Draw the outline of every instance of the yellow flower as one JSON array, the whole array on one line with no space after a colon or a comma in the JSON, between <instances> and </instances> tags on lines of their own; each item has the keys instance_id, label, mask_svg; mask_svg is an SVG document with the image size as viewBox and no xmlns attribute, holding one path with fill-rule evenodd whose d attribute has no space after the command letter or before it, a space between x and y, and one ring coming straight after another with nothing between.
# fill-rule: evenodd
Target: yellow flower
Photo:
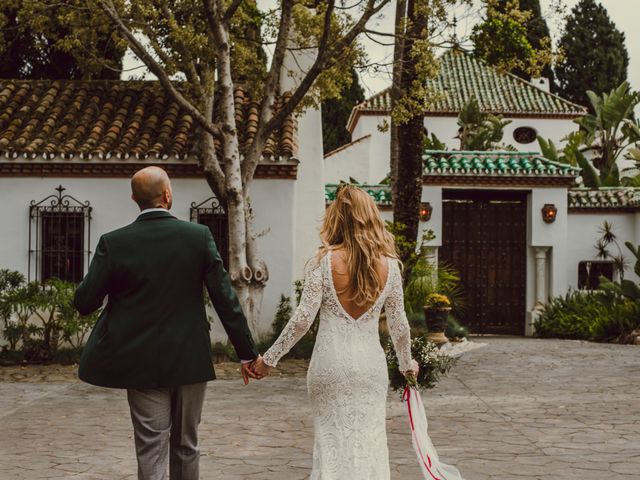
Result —
<instances>
[{"instance_id":1,"label":"yellow flower","mask_svg":"<svg viewBox=\"0 0 640 480\"><path fill-rule=\"evenodd\" d=\"M427 296L426 301L427 306L450 306L451 304L449 298L445 295L437 293L432 293Z\"/></svg>"}]
</instances>

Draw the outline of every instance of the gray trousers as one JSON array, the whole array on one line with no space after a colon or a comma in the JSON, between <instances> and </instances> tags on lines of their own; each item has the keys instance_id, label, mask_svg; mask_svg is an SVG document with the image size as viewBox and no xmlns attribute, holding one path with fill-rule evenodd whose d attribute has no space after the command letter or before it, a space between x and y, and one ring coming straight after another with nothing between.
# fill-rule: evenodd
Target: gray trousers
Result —
<instances>
[{"instance_id":1,"label":"gray trousers","mask_svg":"<svg viewBox=\"0 0 640 480\"><path fill-rule=\"evenodd\" d=\"M199 480L199 455L197 430L199 426L206 387L206 382L169 388L136 390L132 389L126 390L133 424L138 468L138 480ZM167 466L169 466L169 478L167 474Z\"/></svg>"}]
</instances>

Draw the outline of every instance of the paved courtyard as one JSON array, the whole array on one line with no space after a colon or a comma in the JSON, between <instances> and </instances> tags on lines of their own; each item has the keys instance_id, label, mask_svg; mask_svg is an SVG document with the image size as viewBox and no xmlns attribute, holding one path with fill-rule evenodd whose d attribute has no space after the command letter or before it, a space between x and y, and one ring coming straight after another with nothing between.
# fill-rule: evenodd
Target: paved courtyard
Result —
<instances>
[{"instance_id":1,"label":"paved courtyard","mask_svg":"<svg viewBox=\"0 0 640 480\"><path fill-rule=\"evenodd\" d=\"M640 347L506 337L474 338L489 345L467 353L450 376L423 396L430 420L430 434L444 461L458 465L467 480L539 479L544 480L628 480L640 478ZM135 479L131 429L124 392L96 388L59 376L50 381L5 381L0 384L0 480L38 479ZM201 479L294 480L308 478L312 446L312 429L303 376L272 378L245 387L239 380L219 380L209 385L201 429L202 456ZM420 479L407 428L404 410L396 393L389 397L388 426L393 479Z\"/></svg>"}]
</instances>

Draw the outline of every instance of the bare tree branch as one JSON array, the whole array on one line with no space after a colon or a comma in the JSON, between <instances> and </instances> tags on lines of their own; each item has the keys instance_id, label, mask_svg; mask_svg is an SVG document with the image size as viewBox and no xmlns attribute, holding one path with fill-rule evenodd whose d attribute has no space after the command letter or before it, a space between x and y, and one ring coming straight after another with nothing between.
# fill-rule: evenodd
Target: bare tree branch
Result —
<instances>
[{"instance_id":1,"label":"bare tree branch","mask_svg":"<svg viewBox=\"0 0 640 480\"><path fill-rule=\"evenodd\" d=\"M197 72L195 60L191 51L182 39L181 35L177 35L177 46L180 54L186 61L185 73L188 81L192 84L201 103L204 101L204 92L202 88L202 80ZM178 25L174 15L170 10L166 0L162 0L161 5L161 10L170 27Z\"/></svg>"},{"instance_id":2,"label":"bare tree branch","mask_svg":"<svg viewBox=\"0 0 640 480\"><path fill-rule=\"evenodd\" d=\"M112 0L98 0L99 5L112 20L124 38L126 38L133 51L147 66L158 78L161 84L174 100L201 124L204 129L214 136L221 136L220 127L208 119L190 102L176 89L163 67L159 64L136 37L130 29L126 26L118 13Z\"/></svg>"},{"instance_id":3,"label":"bare tree branch","mask_svg":"<svg viewBox=\"0 0 640 480\"><path fill-rule=\"evenodd\" d=\"M353 43L358 35L362 33L371 17L378 13L385 6L390 3L390 0L383 0L377 6L375 0L368 0L367 5L361 17L343 37L328 49L323 49L319 48L316 60L289 99L271 119L268 123L266 130L269 134L283 122L294 110L304 97L314 82L323 70L324 65L328 58L337 58Z\"/></svg>"},{"instance_id":4,"label":"bare tree branch","mask_svg":"<svg viewBox=\"0 0 640 480\"><path fill-rule=\"evenodd\" d=\"M247 152L243 166L243 185L247 186L253 177L257 164L260 160L264 146L271 132L266 129L269 117L273 114L273 106L278 87L279 87L282 67L286 53L291 28L292 14L294 4L293 0L283 0L280 24L274 55L264 88L259 113L258 128L251 144Z\"/></svg>"},{"instance_id":5,"label":"bare tree branch","mask_svg":"<svg viewBox=\"0 0 640 480\"><path fill-rule=\"evenodd\" d=\"M242 3L243 0L233 0L232 2L222 16L222 20L225 24L229 22L235 13Z\"/></svg>"}]
</instances>

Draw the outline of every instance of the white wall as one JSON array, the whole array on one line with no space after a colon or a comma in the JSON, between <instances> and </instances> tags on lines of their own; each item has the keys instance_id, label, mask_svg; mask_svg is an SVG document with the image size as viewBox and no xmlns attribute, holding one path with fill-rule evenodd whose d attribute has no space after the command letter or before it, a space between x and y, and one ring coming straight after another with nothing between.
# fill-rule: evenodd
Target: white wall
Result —
<instances>
[{"instance_id":1,"label":"white wall","mask_svg":"<svg viewBox=\"0 0 640 480\"><path fill-rule=\"evenodd\" d=\"M389 121L389 116L380 116L364 115L359 118L352 134L352 139L356 139L366 135L370 134L371 136L367 143L369 147L368 151L363 158L369 162L367 177L362 179L352 174L360 183L378 184L390 174L390 162L389 158L390 150L390 135L388 130L384 132L379 131L379 127L385 122ZM333 168L344 159L351 158L351 148L357 148L358 144L345 149L331 157ZM327 177L333 176L333 173L327 165Z\"/></svg>"},{"instance_id":2,"label":"white wall","mask_svg":"<svg viewBox=\"0 0 640 480\"><path fill-rule=\"evenodd\" d=\"M613 229L623 254L630 266L625 273L625 279L639 281L633 270L636 259L624 244L627 240L637 245L639 239L638 234L638 223L640 214L631 212L599 212L595 211L590 213L582 212L573 212L569 214L568 243L569 247L567 251L566 262L566 272L569 287L578 288L578 265L580 261L597 260L597 252L594 246L602 235L598 230L606 220L613 225ZM615 246L611 245L608 250L616 256L619 252Z\"/></svg>"},{"instance_id":3,"label":"white wall","mask_svg":"<svg viewBox=\"0 0 640 480\"><path fill-rule=\"evenodd\" d=\"M358 181L368 183L370 178L370 173L371 137L369 136L361 140L345 149L330 156L324 158L325 172L325 183L338 183L342 180L347 182L351 176Z\"/></svg>"},{"instance_id":4,"label":"white wall","mask_svg":"<svg viewBox=\"0 0 640 480\"><path fill-rule=\"evenodd\" d=\"M324 186L326 182L324 173L322 123L320 109L309 108L298 117L298 157L300 161L298 168L298 178L295 185L295 194L292 200L294 204L295 218L293 229L295 236L295 248L291 250L295 278L302 278L305 264L320 245L319 230L325 209ZM316 48L287 50L282 69L282 91L293 90L298 86L303 76L313 64L317 55ZM296 45L295 38L291 44Z\"/></svg>"},{"instance_id":5,"label":"white wall","mask_svg":"<svg viewBox=\"0 0 640 480\"><path fill-rule=\"evenodd\" d=\"M64 192L82 201L89 201L93 209L91 224L91 249L94 250L100 235L132 222L137 216L139 210L130 198L129 179L123 178L0 178L0 220L2 227L0 234L0 268L7 268L27 273L28 258L29 204L32 200L38 201L54 193L54 189L60 184L68 189ZM260 249L267 261L270 277L266 287L259 331L269 330L281 294L292 295L295 277L293 272L294 230L294 180L256 179L251 192L256 231L260 231L268 228L268 232L259 240ZM189 220L191 201L199 203L213 195L203 179L173 179L174 203L171 213L183 220ZM215 338L221 338L223 330L219 326L213 330Z\"/></svg>"},{"instance_id":6,"label":"white wall","mask_svg":"<svg viewBox=\"0 0 640 480\"><path fill-rule=\"evenodd\" d=\"M326 178L334 178L343 179L353 172L352 176L362 183L377 184L389 174L390 135L388 130L381 133L378 127L389 121L389 117L381 115L361 115L356 123L352 136L353 140L366 135L372 135L367 142L369 146L367 153L358 143L335 154L325 160ZM516 128L525 126L533 128L541 136L546 139L551 139L557 146L561 145L564 137L577 129L577 125L569 119L511 118L506 117L511 123L505 127L503 143L512 145L519 151L539 151L538 141L528 144L518 144L513 137L513 133ZM455 138L458 132L457 117L431 116L425 116L424 124L429 134L433 133L451 149L459 148L459 140ZM362 155L365 155L364 159L369 161L369 168L362 164Z\"/></svg>"},{"instance_id":7,"label":"white wall","mask_svg":"<svg viewBox=\"0 0 640 480\"><path fill-rule=\"evenodd\" d=\"M535 247L549 247L547 254L547 270L551 281L547 285L547 295L555 296L564 294L568 287L566 271L568 220L568 211L567 188L534 188L531 193L528 207L531 213L528 217L530 222L528 234L529 255L533 257L533 265L535 265ZM541 208L547 203L555 205L558 211L555 223L545 223L542 218ZM535 300L535 281L532 285L528 283L529 297ZM534 307L532 301L528 308Z\"/></svg>"},{"instance_id":8,"label":"white wall","mask_svg":"<svg viewBox=\"0 0 640 480\"><path fill-rule=\"evenodd\" d=\"M295 222L292 228L295 238L295 249L291 252L294 257L293 266L295 279L303 277L304 267L308 259L312 257L320 245L319 232L325 209L324 189L325 181L323 155L321 114L319 110L309 109L299 119L299 137L305 141L300 142L299 151L300 163L298 167L298 177L295 183L295 196L293 202L295 214Z\"/></svg>"},{"instance_id":9,"label":"white wall","mask_svg":"<svg viewBox=\"0 0 640 480\"><path fill-rule=\"evenodd\" d=\"M514 146L519 151L527 152L532 151L539 151L539 145L537 141L527 144L520 144L514 139L513 134L515 129L521 127L530 127L536 130L537 134L546 139L551 139L557 145L561 144L564 137L573 131L577 130L577 125L569 119L512 118L506 117L503 119L512 121L504 129L504 135L501 143ZM425 119L425 126L430 136L432 132L451 149L459 149L460 143L456 137L458 133L457 117L427 117Z\"/></svg>"}]
</instances>

